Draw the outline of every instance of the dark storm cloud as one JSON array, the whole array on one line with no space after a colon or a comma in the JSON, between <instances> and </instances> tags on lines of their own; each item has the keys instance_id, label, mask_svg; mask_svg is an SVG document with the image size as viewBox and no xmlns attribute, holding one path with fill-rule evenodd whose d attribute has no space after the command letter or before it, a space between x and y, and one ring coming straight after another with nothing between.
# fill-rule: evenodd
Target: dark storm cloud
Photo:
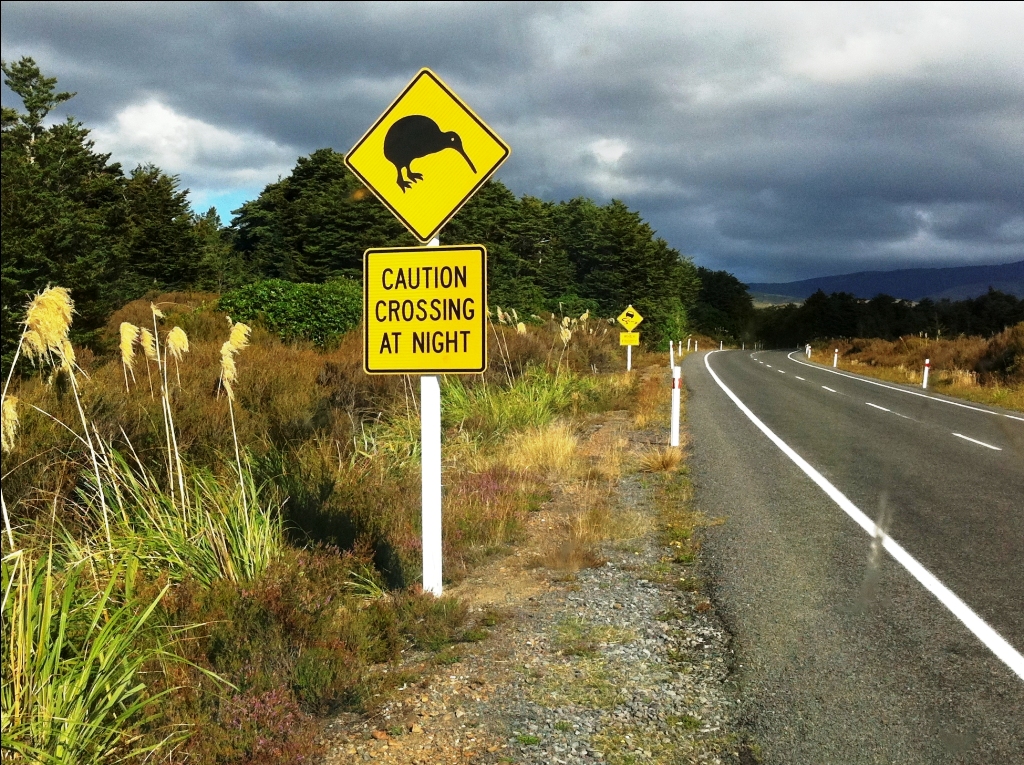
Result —
<instances>
[{"instance_id":1,"label":"dark storm cloud","mask_svg":"<svg viewBox=\"0 0 1024 765\"><path fill-rule=\"evenodd\" d=\"M1015 6L701 6L553 4L73 4L3 3L2 43L5 60L30 54L65 87L79 92L70 109L117 152L171 166L199 195L258 188L292 166L295 156L325 145L345 152L420 66L432 66L513 145L513 156L499 174L515 191L555 199L581 195L620 198L643 213L671 244L707 266L724 267L754 282L878 268L1002 262L1024 258L1024 69L1018 36L1024 16Z\"/></svg>"}]
</instances>

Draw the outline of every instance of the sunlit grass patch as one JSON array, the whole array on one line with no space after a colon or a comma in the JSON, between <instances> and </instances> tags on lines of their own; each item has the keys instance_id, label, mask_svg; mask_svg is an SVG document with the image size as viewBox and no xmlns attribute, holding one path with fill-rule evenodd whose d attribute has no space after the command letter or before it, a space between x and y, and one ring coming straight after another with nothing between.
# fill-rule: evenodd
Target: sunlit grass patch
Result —
<instances>
[{"instance_id":1,"label":"sunlit grass patch","mask_svg":"<svg viewBox=\"0 0 1024 765\"><path fill-rule=\"evenodd\" d=\"M583 656L574 658L561 664L553 664L547 667L542 677L538 678L530 687L529 696L533 702L549 708L557 708L572 704L595 709L612 709L620 700L621 694L617 685L607 670L606 662L600 658Z\"/></svg>"},{"instance_id":2,"label":"sunlit grass patch","mask_svg":"<svg viewBox=\"0 0 1024 765\"><path fill-rule=\"evenodd\" d=\"M566 480L572 477L579 461L579 442L569 425L563 422L555 422L544 428L532 428L511 438L502 446L500 459L510 468L517 471L534 473L551 480Z\"/></svg>"},{"instance_id":3,"label":"sunlit grass patch","mask_svg":"<svg viewBox=\"0 0 1024 765\"><path fill-rule=\"evenodd\" d=\"M602 645L626 644L636 639L635 632L610 625L592 623L579 616L569 616L560 621L555 627L555 644L564 655L573 656L595 656Z\"/></svg>"},{"instance_id":4,"label":"sunlit grass patch","mask_svg":"<svg viewBox=\"0 0 1024 765\"><path fill-rule=\"evenodd\" d=\"M670 402L670 389L667 383L667 375L654 374L646 377L641 381L634 392L630 408L632 413L634 426L639 429L644 429L657 422L666 421L665 413Z\"/></svg>"},{"instance_id":5,"label":"sunlit grass patch","mask_svg":"<svg viewBox=\"0 0 1024 765\"><path fill-rule=\"evenodd\" d=\"M667 718L665 728L635 724L611 723L593 737L594 743L610 765L674 765L684 763L709 761L709 757L733 750L737 747L736 737L700 733L700 719L688 715Z\"/></svg>"}]
</instances>

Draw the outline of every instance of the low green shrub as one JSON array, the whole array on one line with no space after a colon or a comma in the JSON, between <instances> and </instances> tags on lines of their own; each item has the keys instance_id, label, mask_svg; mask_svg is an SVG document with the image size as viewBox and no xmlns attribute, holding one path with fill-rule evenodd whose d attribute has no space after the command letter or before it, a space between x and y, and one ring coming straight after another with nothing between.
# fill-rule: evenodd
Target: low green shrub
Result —
<instances>
[{"instance_id":1,"label":"low green shrub","mask_svg":"<svg viewBox=\"0 0 1024 765\"><path fill-rule=\"evenodd\" d=\"M298 283L276 279L262 280L226 293L220 298L218 309L230 315L233 320L260 323L286 340L307 339L322 347L331 344L359 324L362 311L362 292L359 284L349 279L336 278L322 284Z\"/></svg>"}]
</instances>

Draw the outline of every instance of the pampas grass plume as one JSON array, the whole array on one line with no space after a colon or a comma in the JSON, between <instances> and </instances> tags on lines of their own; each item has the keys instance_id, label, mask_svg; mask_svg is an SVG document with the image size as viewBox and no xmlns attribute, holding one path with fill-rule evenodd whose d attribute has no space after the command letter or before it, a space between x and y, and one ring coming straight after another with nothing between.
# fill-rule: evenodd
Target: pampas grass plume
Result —
<instances>
[{"instance_id":1,"label":"pampas grass plume","mask_svg":"<svg viewBox=\"0 0 1024 765\"><path fill-rule=\"evenodd\" d=\"M147 328L140 328L139 333L139 341L147 358L154 361L158 360L155 337Z\"/></svg>"},{"instance_id":2,"label":"pampas grass plume","mask_svg":"<svg viewBox=\"0 0 1024 765\"><path fill-rule=\"evenodd\" d=\"M249 344L249 336L251 332L251 328L247 325L239 322L232 325L229 342L235 352L242 350Z\"/></svg>"},{"instance_id":3,"label":"pampas grass plume","mask_svg":"<svg viewBox=\"0 0 1024 765\"><path fill-rule=\"evenodd\" d=\"M66 352L67 338L74 310L74 303L67 288L51 287L34 296L27 309L25 322L26 330L23 340L27 355L34 359L51 354L56 354L62 361L61 366L67 366ZM74 363L73 351L69 362Z\"/></svg>"},{"instance_id":4,"label":"pampas grass plume","mask_svg":"<svg viewBox=\"0 0 1024 765\"><path fill-rule=\"evenodd\" d=\"M229 399L233 401L234 397L232 384L237 380L237 371L234 359L234 354L248 346L250 327L242 323L236 323L232 325L230 337L221 347L221 374L224 387Z\"/></svg>"},{"instance_id":5,"label":"pampas grass plume","mask_svg":"<svg viewBox=\"0 0 1024 765\"><path fill-rule=\"evenodd\" d=\"M139 328L129 322L121 322L119 329L120 340L119 345L122 362L128 370L132 370L134 365L134 344L139 334Z\"/></svg>"},{"instance_id":6,"label":"pampas grass plume","mask_svg":"<svg viewBox=\"0 0 1024 765\"><path fill-rule=\"evenodd\" d=\"M181 328L176 326L168 334L166 340L166 346L167 350L176 361L180 359L182 354L189 352L189 341L187 335Z\"/></svg>"},{"instance_id":7,"label":"pampas grass plume","mask_svg":"<svg viewBox=\"0 0 1024 765\"><path fill-rule=\"evenodd\" d=\"M155 306L155 304L151 303L151 312L155 318L164 318L164 315L160 309Z\"/></svg>"},{"instance_id":8,"label":"pampas grass plume","mask_svg":"<svg viewBox=\"0 0 1024 765\"><path fill-rule=\"evenodd\" d=\"M3 399L0 427L0 435L2 435L2 450L4 453L9 452L13 449L19 424L18 414L17 410L18 400L16 396L9 396Z\"/></svg>"}]
</instances>

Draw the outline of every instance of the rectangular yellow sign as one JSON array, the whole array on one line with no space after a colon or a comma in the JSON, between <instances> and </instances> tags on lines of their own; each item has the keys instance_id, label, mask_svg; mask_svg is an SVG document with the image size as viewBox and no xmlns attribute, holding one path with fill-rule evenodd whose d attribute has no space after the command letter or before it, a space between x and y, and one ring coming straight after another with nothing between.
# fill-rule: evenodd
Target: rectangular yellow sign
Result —
<instances>
[{"instance_id":1,"label":"rectangular yellow sign","mask_svg":"<svg viewBox=\"0 0 1024 765\"><path fill-rule=\"evenodd\" d=\"M364 370L369 374L467 374L484 372L487 364L486 320L486 249L479 244L437 247L370 249L364 253Z\"/></svg>"},{"instance_id":2,"label":"rectangular yellow sign","mask_svg":"<svg viewBox=\"0 0 1024 765\"><path fill-rule=\"evenodd\" d=\"M638 346L640 342L640 333L636 332L620 332L620 346Z\"/></svg>"}]
</instances>

